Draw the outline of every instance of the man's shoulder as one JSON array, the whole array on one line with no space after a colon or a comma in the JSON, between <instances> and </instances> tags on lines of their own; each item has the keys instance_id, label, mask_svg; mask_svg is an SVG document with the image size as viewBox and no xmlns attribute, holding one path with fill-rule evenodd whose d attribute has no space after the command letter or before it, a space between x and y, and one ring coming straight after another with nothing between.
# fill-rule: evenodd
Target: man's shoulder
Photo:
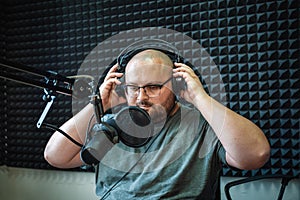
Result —
<instances>
[{"instance_id":1,"label":"man's shoulder","mask_svg":"<svg viewBox=\"0 0 300 200\"><path fill-rule=\"evenodd\" d=\"M184 116L192 116L193 118L197 117L195 118L202 120L200 121L204 120L205 122L205 120L201 113L197 108L192 105L188 104L181 104L180 108L181 107L180 111L181 109L181 115Z\"/></svg>"}]
</instances>

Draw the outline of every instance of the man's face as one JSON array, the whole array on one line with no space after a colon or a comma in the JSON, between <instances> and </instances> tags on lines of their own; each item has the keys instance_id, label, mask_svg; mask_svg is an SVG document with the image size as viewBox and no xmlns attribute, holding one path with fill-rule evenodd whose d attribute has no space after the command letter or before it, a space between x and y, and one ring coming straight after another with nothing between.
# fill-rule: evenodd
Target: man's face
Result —
<instances>
[{"instance_id":1,"label":"man's face","mask_svg":"<svg viewBox=\"0 0 300 200\"><path fill-rule=\"evenodd\" d=\"M148 85L161 85L165 83L161 88L158 96L153 97L147 93L145 89L141 88L138 89L137 93L133 96L126 93L127 100L129 106L137 106L143 109L149 113L154 122L159 122L165 119L173 106L175 101L175 97L172 91L172 82L170 79L172 76L172 67L173 63L169 60L165 60L161 58L142 56L137 56L137 58L132 58L128 63L126 67L125 77L126 85L132 85L136 86L141 87Z\"/></svg>"}]
</instances>

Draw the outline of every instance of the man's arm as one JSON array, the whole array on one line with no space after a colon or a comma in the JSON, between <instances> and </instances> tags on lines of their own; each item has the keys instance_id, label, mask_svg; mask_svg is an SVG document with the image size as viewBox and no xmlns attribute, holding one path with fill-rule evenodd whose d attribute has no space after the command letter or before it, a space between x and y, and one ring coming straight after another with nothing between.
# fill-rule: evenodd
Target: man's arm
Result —
<instances>
[{"instance_id":1,"label":"man's arm","mask_svg":"<svg viewBox=\"0 0 300 200\"><path fill-rule=\"evenodd\" d=\"M56 131L51 137L47 144L44 152L44 156L47 161L52 165L56 167L63 168L72 168L77 167L82 165L83 163L80 158L80 152L81 148L72 142L60 133ZM90 119L94 113L94 109L92 104L88 104L87 106L73 117L63 124L60 128L74 139L80 143L84 144L86 133ZM117 65L114 65L109 71L104 81L100 87L100 92L103 105L105 111L115 105L126 102L124 98L118 96L114 90L115 86L122 83L117 79L123 75L122 73L117 73ZM95 120L90 123L95 124Z\"/></svg>"},{"instance_id":2,"label":"man's arm","mask_svg":"<svg viewBox=\"0 0 300 200\"><path fill-rule=\"evenodd\" d=\"M59 168L72 168L81 166L83 163L80 158L80 152L81 148L72 142L59 132L57 130L51 137L47 144L44 152L44 156L47 161L52 165ZM87 130L88 123L93 113L93 107L90 103L87 106L73 117L63 124L60 128L74 139L80 143L84 144L86 130Z\"/></svg>"},{"instance_id":3,"label":"man's arm","mask_svg":"<svg viewBox=\"0 0 300 200\"><path fill-rule=\"evenodd\" d=\"M204 97L200 95L195 98L196 106L211 126L224 147L226 151L226 160L228 164L234 167L241 169L247 170L256 169L263 166L269 158L270 152L270 147L267 139L261 129L249 120L227 108L212 98L208 96Z\"/></svg>"},{"instance_id":4,"label":"man's arm","mask_svg":"<svg viewBox=\"0 0 300 200\"><path fill-rule=\"evenodd\" d=\"M185 80L187 84L187 90L182 92L182 97L193 104L203 115L215 132L218 138L226 150L226 160L228 164L234 167L245 170L256 169L263 166L269 158L270 154L270 146L267 139L261 129L254 124L254 123L224 106L209 96L205 91L199 79L192 69L185 65L180 63L174 63L177 67L174 71L176 76L182 76Z\"/></svg>"}]
</instances>

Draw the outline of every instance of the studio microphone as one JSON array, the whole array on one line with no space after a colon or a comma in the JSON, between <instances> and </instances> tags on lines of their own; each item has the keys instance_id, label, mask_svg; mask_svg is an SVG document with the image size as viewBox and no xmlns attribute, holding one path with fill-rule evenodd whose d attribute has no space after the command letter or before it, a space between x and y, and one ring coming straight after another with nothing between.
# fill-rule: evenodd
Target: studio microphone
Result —
<instances>
[{"instance_id":1,"label":"studio microphone","mask_svg":"<svg viewBox=\"0 0 300 200\"><path fill-rule=\"evenodd\" d=\"M146 144L150 140L152 136L154 131L154 127L150 117L148 113L144 110L136 106L128 106L123 108L112 118L96 123L88 134L85 144L81 151L80 155L83 162L89 165L94 165L98 164L105 154L117 143L121 142L126 145L131 147L136 148L140 147Z\"/></svg>"}]
</instances>

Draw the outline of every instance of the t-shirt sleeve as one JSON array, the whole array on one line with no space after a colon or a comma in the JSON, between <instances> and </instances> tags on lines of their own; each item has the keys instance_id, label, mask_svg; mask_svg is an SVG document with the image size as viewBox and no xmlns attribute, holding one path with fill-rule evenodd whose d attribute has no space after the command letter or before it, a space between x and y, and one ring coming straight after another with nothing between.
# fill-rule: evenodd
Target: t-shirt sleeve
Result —
<instances>
[{"instance_id":1,"label":"t-shirt sleeve","mask_svg":"<svg viewBox=\"0 0 300 200\"><path fill-rule=\"evenodd\" d=\"M224 164L229 166L226 160L226 152L223 146L219 140L218 142L218 155L220 159L220 161Z\"/></svg>"},{"instance_id":2,"label":"t-shirt sleeve","mask_svg":"<svg viewBox=\"0 0 300 200\"><path fill-rule=\"evenodd\" d=\"M240 171L242 170L234 167L233 167L227 163L226 158L226 151L220 141L218 141L218 146L219 144L218 151L218 155L220 159L221 162L227 167L233 170Z\"/></svg>"}]
</instances>

